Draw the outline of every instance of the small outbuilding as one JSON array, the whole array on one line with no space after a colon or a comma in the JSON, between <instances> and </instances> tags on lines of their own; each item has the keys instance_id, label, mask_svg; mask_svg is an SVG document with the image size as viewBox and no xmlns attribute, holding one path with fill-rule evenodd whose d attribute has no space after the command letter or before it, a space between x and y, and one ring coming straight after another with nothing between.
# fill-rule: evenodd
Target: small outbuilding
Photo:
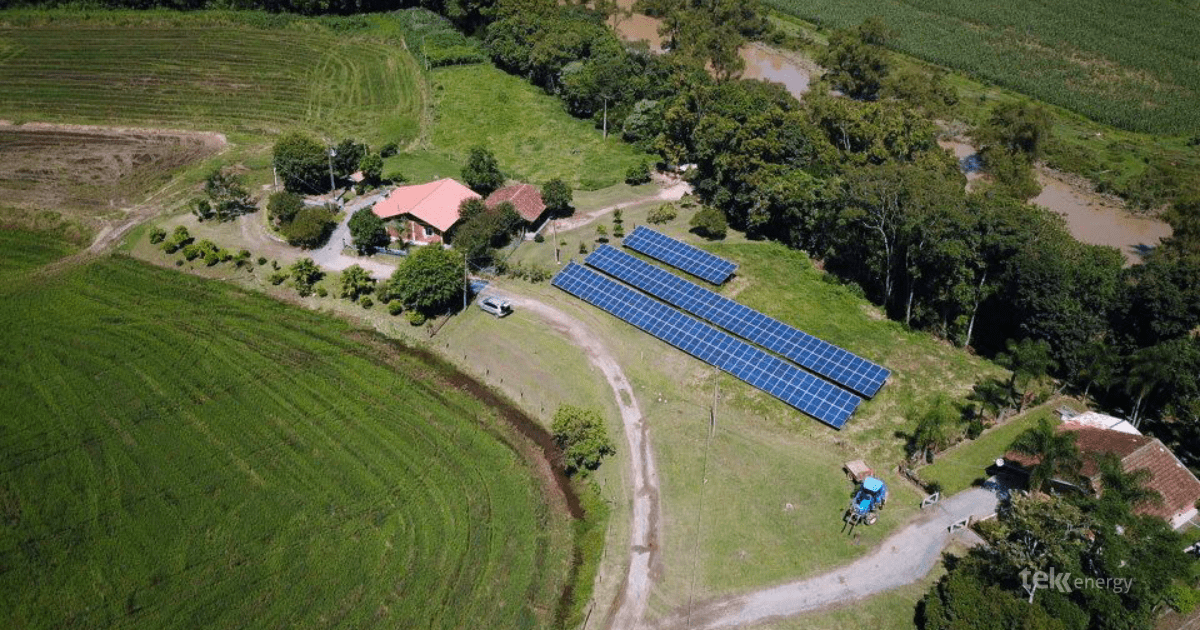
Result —
<instances>
[{"instance_id":1,"label":"small outbuilding","mask_svg":"<svg viewBox=\"0 0 1200 630\"><path fill-rule=\"evenodd\" d=\"M484 202L490 209L503 202L512 202L518 214L525 222L527 232L535 234L540 231L546 222L546 206L543 200L539 189L531 184L522 183L501 188L493 192Z\"/></svg>"}]
</instances>

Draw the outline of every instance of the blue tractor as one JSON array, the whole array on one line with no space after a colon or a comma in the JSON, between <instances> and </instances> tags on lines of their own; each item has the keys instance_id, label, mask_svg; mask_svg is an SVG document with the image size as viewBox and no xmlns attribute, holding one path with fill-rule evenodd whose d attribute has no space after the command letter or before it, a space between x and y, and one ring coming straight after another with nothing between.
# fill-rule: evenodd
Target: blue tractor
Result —
<instances>
[{"instance_id":1,"label":"blue tractor","mask_svg":"<svg viewBox=\"0 0 1200 630\"><path fill-rule=\"evenodd\" d=\"M845 513L843 531L849 526L851 533L855 525L861 522L871 526L877 521L878 511L884 506L887 496L887 486L882 480L869 475L853 493L849 507Z\"/></svg>"}]
</instances>

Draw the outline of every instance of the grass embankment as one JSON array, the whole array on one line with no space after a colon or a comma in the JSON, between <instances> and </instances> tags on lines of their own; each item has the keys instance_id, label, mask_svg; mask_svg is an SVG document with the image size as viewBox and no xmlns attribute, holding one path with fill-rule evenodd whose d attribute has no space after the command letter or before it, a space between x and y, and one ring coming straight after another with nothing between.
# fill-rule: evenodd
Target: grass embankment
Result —
<instances>
[{"instance_id":1,"label":"grass embankment","mask_svg":"<svg viewBox=\"0 0 1200 630\"><path fill-rule=\"evenodd\" d=\"M353 23L354 28L330 28L340 22L252 12L130 12L15 11L0 13L0 116L13 120L169 127L179 129L273 134L294 128L326 136L331 142L347 134L373 141L411 139L419 133L423 94L419 67L402 46L371 35L369 25Z\"/></svg>"},{"instance_id":2,"label":"grass embankment","mask_svg":"<svg viewBox=\"0 0 1200 630\"><path fill-rule=\"evenodd\" d=\"M458 376L419 354L354 333L347 324L238 289L117 257L23 281L12 277L66 251L22 232L3 233L5 281L0 307L0 362L7 386L0 388L0 459L2 463L0 549L3 562L1 618L7 627L242 627L249 618L258 626L466 627L486 618L491 627L528 628L552 625L570 559L571 524L561 508L549 506L530 464L500 439L513 440L494 409L465 392Z\"/></svg>"},{"instance_id":3,"label":"grass embankment","mask_svg":"<svg viewBox=\"0 0 1200 630\"><path fill-rule=\"evenodd\" d=\"M890 45L914 56L994 82L1120 128L1162 134L1192 134L1200 132L1200 115L1193 105L1200 96L1200 53L1194 45L1200 34L1194 6L1167 0L1155 0L1134 5L1114 0L1091 2L1017 0L1005 3L982 3L963 0L924 1L920 0L882 4L868 0L853 0L834 4L813 0L769 0L768 4L790 14L828 26L853 26L872 16L880 16L894 32Z\"/></svg>"},{"instance_id":4,"label":"grass embankment","mask_svg":"<svg viewBox=\"0 0 1200 630\"><path fill-rule=\"evenodd\" d=\"M520 289L582 320L606 341L630 379L649 430L662 482L664 575L652 601L652 615L668 613L695 600L734 593L816 573L864 554L918 512L919 493L891 472L903 456L904 433L916 423L912 409L919 409L940 391L961 399L978 379L1002 376L1003 370L964 351L890 321L851 288L830 282L804 254L770 243L748 241L734 232L722 244L703 241L687 232L691 211L682 210L676 220L656 228L739 262L738 276L722 292L766 313L892 368L894 377L875 399L864 404L842 432L833 431L770 397L679 352L607 314L546 285L521 284ZM841 469L844 462L864 457L889 484L894 495L875 526L857 528L851 536L839 532L852 487ZM579 258L578 243L594 247L596 223L611 229L611 216L558 235L566 244L564 259ZM555 268L552 242L524 244L513 259ZM623 212L627 233L658 203L638 205ZM716 394L716 431L709 443L710 409Z\"/></svg>"},{"instance_id":5,"label":"grass embankment","mask_svg":"<svg viewBox=\"0 0 1200 630\"><path fill-rule=\"evenodd\" d=\"M393 158L389 165L417 181L436 177L458 176L458 169L452 167L463 163L471 147L481 144L494 152L502 170L511 178L540 184L559 176L576 188L592 190L620 183L629 166L651 158L612 135L606 140L590 122L573 118L563 110L561 102L518 77L506 74L489 63L439 68L432 71L435 119L428 137L432 146L425 152Z\"/></svg>"}]
</instances>

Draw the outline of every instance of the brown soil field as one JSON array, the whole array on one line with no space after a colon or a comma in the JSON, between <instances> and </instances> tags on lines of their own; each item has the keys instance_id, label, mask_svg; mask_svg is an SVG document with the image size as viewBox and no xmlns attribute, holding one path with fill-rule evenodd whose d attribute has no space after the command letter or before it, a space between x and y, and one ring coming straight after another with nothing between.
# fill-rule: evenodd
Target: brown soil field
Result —
<instances>
[{"instance_id":1,"label":"brown soil field","mask_svg":"<svg viewBox=\"0 0 1200 630\"><path fill-rule=\"evenodd\" d=\"M14 125L0 121L0 205L23 209L52 209L88 221L120 218L134 205L140 203L157 188L169 181L171 174L182 167L215 154L225 146L226 140L222 134L159 130L98 127L33 123Z\"/></svg>"}]
</instances>

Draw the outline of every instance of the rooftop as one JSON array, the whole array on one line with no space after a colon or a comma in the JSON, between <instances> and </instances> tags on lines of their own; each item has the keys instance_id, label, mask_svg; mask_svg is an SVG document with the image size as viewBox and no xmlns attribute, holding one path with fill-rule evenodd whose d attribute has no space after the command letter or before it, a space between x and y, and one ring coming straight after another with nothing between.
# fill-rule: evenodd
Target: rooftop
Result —
<instances>
[{"instance_id":1,"label":"rooftop","mask_svg":"<svg viewBox=\"0 0 1200 630\"><path fill-rule=\"evenodd\" d=\"M381 218L386 219L405 214L410 215L444 233L452 227L459 219L459 206L464 200L481 198L474 191L453 179L446 178L424 184L398 187L387 198L373 205L373 212Z\"/></svg>"},{"instance_id":2,"label":"rooftop","mask_svg":"<svg viewBox=\"0 0 1200 630\"><path fill-rule=\"evenodd\" d=\"M546 208L539 190L530 184L518 184L498 189L487 198L486 203L489 208L493 207L501 202L508 201L513 203L519 215L528 222L535 222L542 214Z\"/></svg>"}]
</instances>

